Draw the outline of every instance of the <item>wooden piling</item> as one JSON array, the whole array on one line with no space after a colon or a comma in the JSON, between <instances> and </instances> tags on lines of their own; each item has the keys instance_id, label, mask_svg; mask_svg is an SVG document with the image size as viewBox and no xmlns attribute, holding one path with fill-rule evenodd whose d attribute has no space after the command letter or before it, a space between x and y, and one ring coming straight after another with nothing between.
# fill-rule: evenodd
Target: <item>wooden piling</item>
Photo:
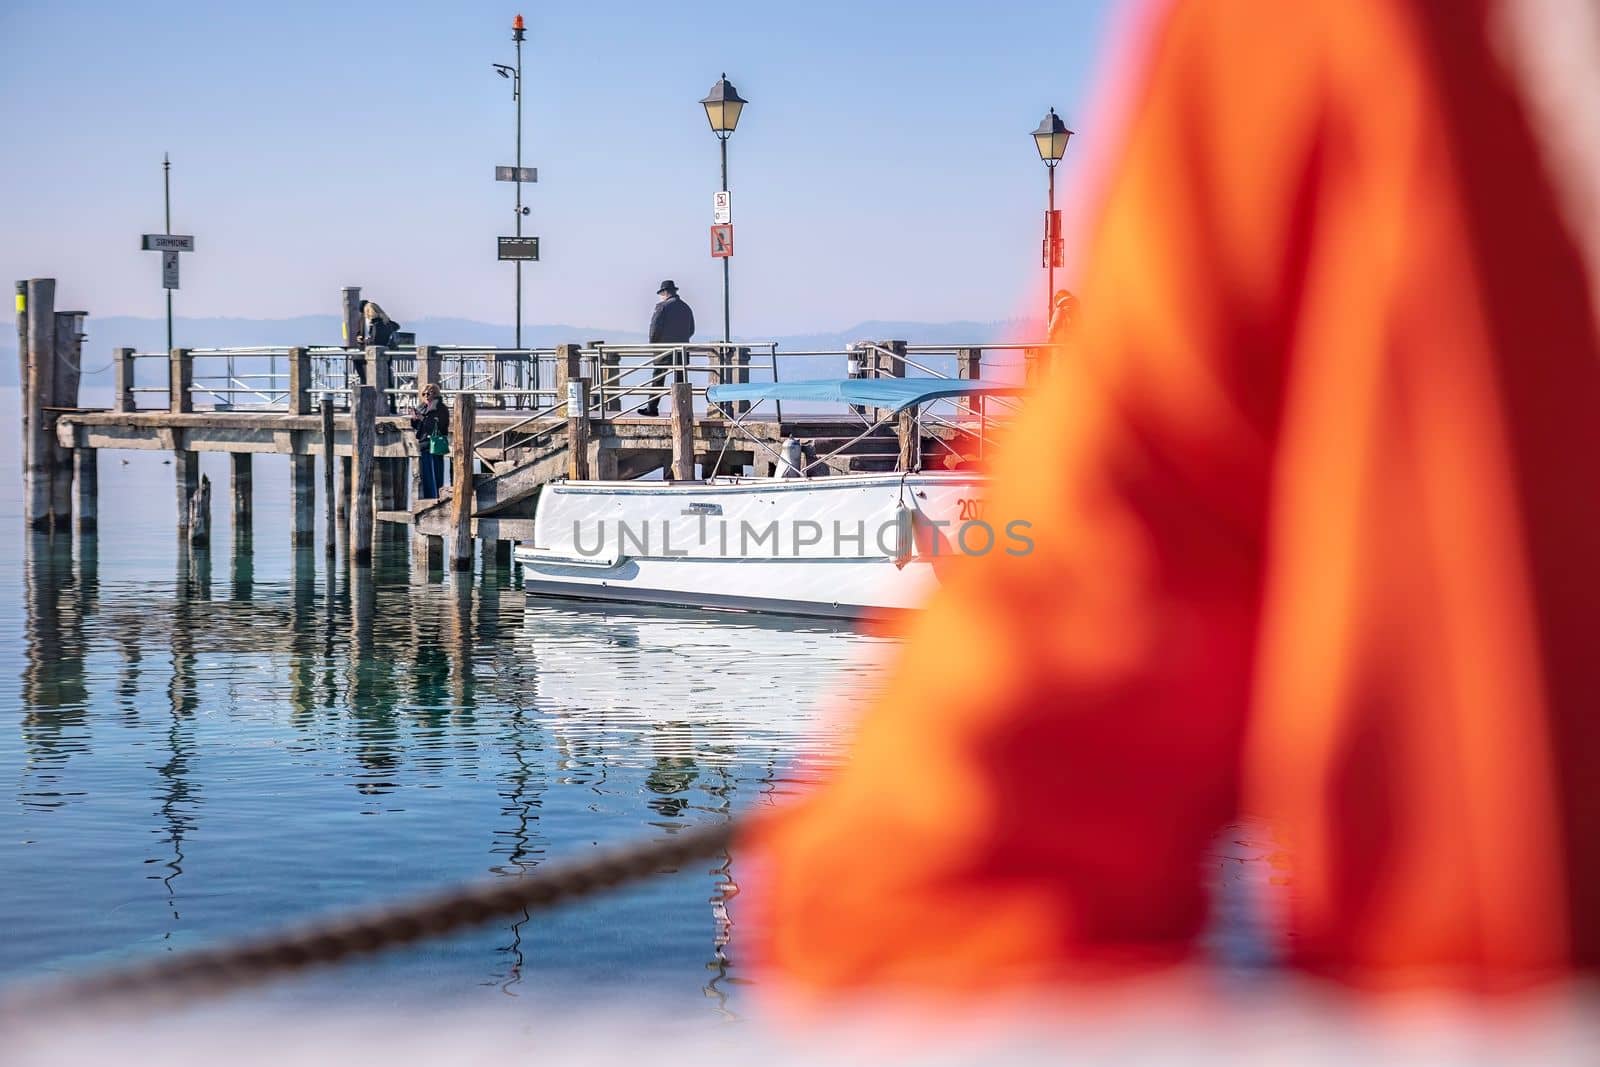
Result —
<instances>
[{"instance_id":1,"label":"wooden piling","mask_svg":"<svg viewBox=\"0 0 1600 1067\"><path fill-rule=\"evenodd\" d=\"M43 409L49 402L55 353L55 279L31 279L26 284L25 307L27 339L26 355L28 370L23 399L27 433L24 451L24 518L30 529L41 530L50 528L55 455Z\"/></svg>"},{"instance_id":2,"label":"wooden piling","mask_svg":"<svg viewBox=\"0 0 1600 1067\"><path fill-rule=\"evenodd\" d=\"M113 410L119 413L129 413L136 410L136 399L133 391L135 379L135 348L121 347L114 350L114 389Z\"/></svg>"},{"instance_id":3,"label":"wooden piling","mask_svg":"<svg viewBox=\"0 0 1600 1067\"><path fill-rule=\"evenodd\" d=\"M187 519L188 541L191 546L201 547L209 545L210 541L211 514L210 507L211 488L209 478L201 474L198 485L187 502Z\"/></svg>"},{"instance_id":4,"label":"wooden piling","mask_svg":"<svg viewBox=\"0 0 1600 1067\"><path fill-rule=\"evenodd\" d=\"M333 400L331 396L323 395L320 406L321 420L321 445L325 523L325 555L331 560L337 553L335 472L337 467L335 422Z\"/></svg>"},{"instance_id":5,"label":"wooden piling","mask_svg":"<svg viewBox=\"0 0 1600 1067\"><path fill-rule=\"evenodd\" d=\"M568 447L568 480L587 480L590 476L589 449L590 434L589 403L589 380L580 376L570 378L566 384L567 429Z\"/></svg>"},{"instance_id":6,"label":"wooden piling","mask_svg":"<svg viewBox=\"0 0 1600 1067\"><path fill-rule=\"evenodd\" d=\"M51 387L47 403L51 408L64 409L77 407L82 360L83 322L88 313L80 311L59 311L55 313L54 364ZM64 532L70 530L72 524L74 464L70 448L61 445L56 432L57 411L46 416L46 432L53 452L51 508L53 529Z\"/></svg>"},{"instance_id":7,"label":"wooden piling","mask_svg":"<svg viewBox=\"0 0 1600 1067\"><path fill-rule=\"evenodd\" d=\"M297 453L290 456L291 476L291 542L294 547L313 546L315 538L315 455Z\"/></svg>"},{"instance_id":8,"label":"wooden piling","mask_svg":"<svg viewBox=\"0 0 1600 1067\"><path fill-rule=\"evenodd\" d=\"M957 378L963 380L976 380L980 377L982 348L957 348ZM963 399L961 403L970 412L976 414L980 411L981 397L971 396Z\"/></svg>"},{"instance_id":9,"label":"wooden piling","mask_svg":"<svg viewBox=\"0 0 1600 1067\"><path fill-rule=\"evenodd\" d=\"M899 412L897 430L899 449L897 470L910 471L916 470L920 460L919 426L914 408L908 407Z\"/></svg>"},{"instance_id":10,"label":"wooden piling","mask_svg":"<svg viewBox=\"0 0 1600 1067\"><path fill-rule=\"evenodd\" d=\"M342 288L342 343L345 348L356 348L362 327L360 312L361 290L360 286L348 286Z\"/></svg>"},{"instance_id":11,"label":"wooden piling","mask_svg":"<svg viewBox=\"0 0 1600 1067\"><path fill-rule=\"evenodd\" d=\"M373 496L376 438L375 426L379 400L376 388L368 385L359 387L354 394L352 405L354 468L354 482L351 496L350 549L353 562L359 566L371 565L374 519Z\"/></svg>"},{"instance_id":12,"label":"wooden piling","mask_svg":"<svg viewBox=\"0 0 1600 1067\"><path fill-rule=\"evenodd\" d=\"M248 452L233 452L229 454L230 464L230 476L232 527L236 540L242 535L249 536L252 530L253 514L253 455Z\"/></svg>"},{"instance_id":13,"label":"wooden piling","mask_svg":"<svg viewBox=\"0 0 1600 1067\"><path fill-rule=\"evenodd\" d=\"M392 401L387 391L392 386L391 361L387 349L380 346L369 346L365 349L366 371L367 379L365 384L375 387L379 393L379 406L377 410L380 415L392 412Z\"/></svg>"},{"instance_id":14,"label":"wooden piling","mask_svg":"<svg viewBox=\"0 0 1600 1067\"><path fill-rule=\"evenodd\" d=\"M475 397L469 393L463 393L457 399L451 419L453 476L451 514L450 569L454 571L469 571L472 566L472 548L471 521L474 501L473 468L473 446L475 430Z\"/></svg>"},{"instance_id":15,"label":"wooden piling","mask_svg":"<svg viewBox=\"0 0 1600 1067\"><path fill-rule=\"evenodd\" d=\"M79 446L72 452L74 482L76 487L77 528L80 533L94 533L97 529L97 484L98 480L97 449Z\"/></svg>"},{"instance_id":16,"label":"wooden piling","mask_svg":"<svg viewBox=\"0 0 1600 1067\"><path fill-rule=\"evenodd\" d=\"M620 370L620 356L614 349L606 349L604 341L589 341L585 347L597 352L595 387L601 407L606 418L621 413L622 385L617 381Z\"/></svg>"},{"instance_id":17,"label":"wooden piling","mask_svg":"<svg viewBox=\"0 0 1600 1067\"><path fill-rule=\"evenodd\" d=\"M570 342L556 345L555 376L554 388L558 402L567 396L569 382L582 376L582 346Z\"/></svg>"},{"instance_id":18,"label":"wooden piling","mask_svg":"<svg viewBox=\"0 0 1600 1067\"><path fill-rule=\"evenodd\" d=\"M412 533L411 552L412 565L415 570L425 575L433 571L443 569L443 537L425 534L415 528Z\"/></svg>"},{"instance_id":19,"label":"wooden piling","mask_svg":"<svg viewBox=\"0 0 1600 1067\"><path fill-rule=\"evenodd\" d=\"M339 462L339 493L337 507L338 511L337 520L341 535L348 546L350 539L350 526L351 500L353 492L353 455L341 456ZM354 432L352 428L351 436L353 453L354 441Z\"/></svg>"},{"instance_id":20,"label":"wooden piling","mask_svg":"<svg viewBox=\"0 0 1600 1067\"><path fill-rule=\"evenodd\" d=\"M688 382L676 382L671 385L670 394L672 403L671 424L672 457L671 476L674 481L693 481L695 474L693 391Z\"/></svg>"},{"instance_id":21,"label":"wooden piling","mask_svg":"<svg viewBox=\"0 0 1600 1067\"><path fill-rule=\"evenodd\" d=\"M190 501L200 484L199 453L182 448L181 446L174 452L173 459L178 516L180 534L187 536L190 520Z\"/></svg>"},{"instance_id":22,"label":"wooden piling","mask_svg":"<svg viewBox=\"0 0 1600 1067\"><path fill-rule=\"evenodd\" d=\"M169 352L169 411L173 413L187 413L193 411L192 389L193 385L193 363L190 349L174 348Z\"/></svg>"}]
</instances>

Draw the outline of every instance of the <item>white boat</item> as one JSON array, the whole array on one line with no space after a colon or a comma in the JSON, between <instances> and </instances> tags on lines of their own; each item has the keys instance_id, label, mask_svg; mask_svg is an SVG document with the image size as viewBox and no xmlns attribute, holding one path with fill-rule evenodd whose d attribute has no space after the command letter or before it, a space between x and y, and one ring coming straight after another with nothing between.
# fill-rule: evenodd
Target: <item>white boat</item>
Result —
<instances>
[{"instance_id":1,"label":"white boat","mask_svg":"<svg viewBox=\"0 0 1600 1067\"><path fill-rule=\"evenodd\" d=\"M919 607L938 586L942 567L957 555L1012 550L1027 540L1014 530L994 530L981 519L985 477L973 471L897 471L808 476L825 468L826 456L780 478L718 477L701 481L565 481L544 486L537 505L533 544L519 544L514 556L523 566L525 592L541 596L850 618L890 614ZM714 402L749 400L838 400L881 409L880 425L901 409L932 400L1018 392L1015 388L982 382L935 379L849 379L776 384L712 386L707 397Z\"/></svg>"}]
</instances>

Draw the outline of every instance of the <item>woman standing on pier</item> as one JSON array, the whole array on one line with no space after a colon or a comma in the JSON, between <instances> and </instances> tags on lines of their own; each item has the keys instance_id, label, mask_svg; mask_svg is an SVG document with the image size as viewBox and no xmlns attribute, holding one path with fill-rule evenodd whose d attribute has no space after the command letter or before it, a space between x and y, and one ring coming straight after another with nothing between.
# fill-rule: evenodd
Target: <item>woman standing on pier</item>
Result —
<instances>
[{"instance_id":1,"label":"woman standing on pier","mask_svg":"<svg viewBox=\"0 0 1600 1067\"><path fill-rule=\"evenodd\" d=\"M422 389L421 402L412 412L411 421L419 443L419 457L421 484L420 498L425 499L436 499L443 484L444 468L444 453L448 451L449 433L449 409L442 401L441 391L436 384L430 383Z\"/></svg>"}]
</instances>

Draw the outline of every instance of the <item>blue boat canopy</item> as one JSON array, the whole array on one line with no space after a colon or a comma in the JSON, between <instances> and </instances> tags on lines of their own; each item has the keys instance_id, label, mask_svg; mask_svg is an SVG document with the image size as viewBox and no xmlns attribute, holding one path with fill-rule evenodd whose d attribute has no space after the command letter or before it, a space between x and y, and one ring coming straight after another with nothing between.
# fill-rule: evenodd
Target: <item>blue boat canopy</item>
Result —
<instances>
[{"instance_id":1,"label":"blue boat canopy","mask_svg":"<svg viewBox=\"0 0 1600 1067\"><path fill-rule=\"evenodd\" d=\"M931 400L990 395L1021 395L1025 389L1011 384L973 379L959 380L932 378L880 378L876 379L824 379L769 383L725 384L709 386L707 398L715 402L748 401L754 403L766 400L787 401L826 401L847 403L896 411Z\"/></svg>"}]
</instances>

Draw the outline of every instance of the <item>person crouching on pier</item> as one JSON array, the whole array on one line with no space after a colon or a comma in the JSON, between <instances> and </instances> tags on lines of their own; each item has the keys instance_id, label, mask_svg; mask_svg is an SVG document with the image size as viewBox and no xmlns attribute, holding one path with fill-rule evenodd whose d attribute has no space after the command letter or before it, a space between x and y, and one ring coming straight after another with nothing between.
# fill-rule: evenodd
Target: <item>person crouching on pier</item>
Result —
<instances>
[{"instance_id":1,"label":"person crouching on pier","mask_svg":"<svg viewBox=\"0 0 1600 1067\"><path fill-rule=\"evenodd\" d=\"M650 344L685 344L691 340L695 331L695 322L692 310L678 295L677 287L672 280L664 280L658 288L658 301L651 318L648 337ZM657 368L651 381L651 394L649 399L639 410L642 415L655 416L659 414L660 394L656 392L665 382L668 368L677 365L674 381L685 381L684 371L680 368L687 361L680 352L672 351L656 355L652 361Z\"/></svg>"},{"instance_id":2,"label":"person crouching on pier","mask_svg":"<svg viewBox=\"0 0 1600 1067\"><path fill-rule=\"evenodd\" d=\"M440 389L436 384L429 383L422 390L420 403L412 411L410 419L418 440L421 488L420 499L437 499L444 480L444 456L449 448L449 408L443 403Z\"/></svg>"}]
</instances>

